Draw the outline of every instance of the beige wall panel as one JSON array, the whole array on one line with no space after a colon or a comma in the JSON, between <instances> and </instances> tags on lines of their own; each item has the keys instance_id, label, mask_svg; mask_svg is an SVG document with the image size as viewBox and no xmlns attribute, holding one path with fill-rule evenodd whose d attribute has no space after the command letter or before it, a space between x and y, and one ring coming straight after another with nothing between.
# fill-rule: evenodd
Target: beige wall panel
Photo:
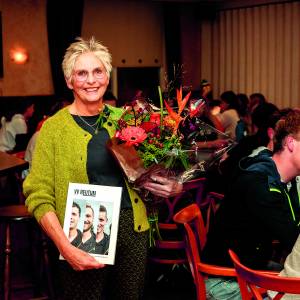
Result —
<instances>
[{"instance_id":1,"label":"beige wall panel","mask_svg":"<svg viewBox=\"0 0 300 300\"><path fill-rule=\"evenodd\" d=\"M220 44L220 39L215 37L220 37L220 30L219 21L220 23L219 17L212 25L212 51L211 49L212 57L212 75L211 79L213 84L213 94L214 98L218 98L219 97L220 89Z\"/></svg>"},{"instance_id":2,"label":"beige wall panel","mask_svg":"<svg viewBox=\"0 0 300 300\"><path fill-rule=\"evenodd\" d=\"M113 57L113 65L120 67L153 66L162 66L164 59L163 38L163 24L161 8L159 3L140 1L108 1L86 0L83 19L82 32L83 37L89 37L93 35L109 47ZM138 59L142 59L140 64ZM126 63L121 62L125 59Z\"/></svg>"},{"instance_id":3,"label":"beige wall panel","mask_svg":"<svg viewBox=\"0 0 300 300\"><path fill-rule=\"evenodd\" d=\"M205 79L211 82L212 80L212 66L213 68L212 57L213 53L212 52L213 47L212 44L212 28L210 20L202 23L201 30L201 78L200 80L204 79ZM201 82L199 80L198 86L199 87L200 87L199 83Z\"/></svg>"},{"instance_id":4,"label":"beige wall panel","mask_svg":"<svg viewBox=\"0 0 300 300\"><path fill-rule=\"evenodd\" d=\"M269 75L267 79L268 81L268 87L267 91L261 91L270 101L274 102L276 97L276 93L275 89L276 85L275 80L276 60L276 55L275 57L276 49L276 38L277 36L275 23L276 19L275 11L275 7L274 5L270 5L269 7L268 5L268 22L269 36L268 34L269 40L269 52L268 59L267 63L269 71Z\"/></svg>"},{"instance_id":5,"label":"beige wall panel","mask_svg":"<svg viewBox=\"0 0 300 300\"><path fill-rule=\"evenodd\" d=\"M276 35L275 56L276 67L275 70L275 94L277 99L276 103L280 106L281 106L283 93L282 92L282 85L281 83L283 67L283 53L284 55L283 48L284 32L283 30L284 26L283 9L283 5L276 5L275 14L276 18L275 25Z\"/></svg>"},{"instance_id":6,"label":"beige wall panel","mask_svg":"<svg viewBox=\"0 0 300 300\"><path fill-rule=\"evenodd\" d=\"M267 91L268 89L269 70L268 65L268 58L270 49L269 44L269 38L268 21L269 17L268 13L267 6L262 6L260 12L261 24L260 28L261 36L261 42L260 53L261 57L260 72L260 91Z\"/></svg>"},{"instance_id":7,"label":"beige wall panel","mask_svg":"<svg viewBox=\"0 0 300 300\"><path fill-rule=\"evenodd\" d=\"M253 38L253 22L254 24L253 15L253 9L246 9L246 51L245 56L246 54L246 70L247 74L246 79L246 88L245 93L247 94L251 94L253 90Z\"/></svg>"},{"instance_id":8,"label":"beige wall panel","mask_svg":"<svg viewBox=\"0 0 300 300\"><path fill-rule=\"evenodd\" d=\"M252 36L253 40L252 43L252 47L250 47L251 51L253 51L252 58L253 74L252 72L253 80L252 78L253 85L252 90L260 91L261 89L261 73L260 75L261 68L260 70L261 64L261 16L260 12L261 8L259 7L254 7L252 17L253 21L253 25Z\"/></svg>"},{"instance_id":9,"label":"beige wall panel","mask_svg":"<svg viewBox=\"0 0 300 300\"><path fill-rule=\"evenodd\" d=\"M221 11L220 16L220 21L219 25L220 35L219 40L220 38L220 43L219 48L220 46L219 59L219 64L220 62L219 69L219 94L223 92L225 90L226 86L225 80L226 76L223 75L227 75L226 64L226 57L225 53L226 45L226 24L225 13Z\"/></svg>"},{"instance_id":10,"label":"beige wall panel","mask_svg":"<svg viewBox=\"0 0 300 300\"><path fill-rule=\"evenodd\" d=\"M284 5L283 10L283 37L283 41L282 45L283 49L283 53L282 60L283 64L282 77L279 83L282 87L281 96L281 107L288 101L285 99L292 99L291 82L291 78L292 74L291 70L292 62L292 47L293 41L292 37L293 33L291 29L292 29L292 10L291 12L292 6L290 5Z\"/></svg>"},{"instance_id":11,"label":"beige wall panel","mask_svg":"<svg viewBox=\"0 0 300 300\"><path fill-rule=\"evenodd\" d=\"M223 46L225 52L224 57L225 55L225 61L224 63L225 71L227 75L224 80L225 82L225 88L227 91L229 86L232 87L232 67L233 53L232 38L233 40L232 31L232 12L231 10L226 14L224 15L225 21L225 40Z\"/></svg>"},{"instance_id":12,"label":"beige wall panel","mask_svg":"<svg viewBox=\"0 0 300 300\"><path fill-rule=\"evenodd\" d=\"M53 88L50 67L48 47L47 29L46 24L46 0L20 0L16 1L2 0L1 4L2 20L4 77L1 79L2 95L6 96L33 95L46 95L53 94ZM12 62L9 57L9 50L14 47L23 47L28 50L29 56L29 61L23 65L17 65Z\"/></svg>"},{"instance_id":13,"label":"beige wall panel","mask_svg":"<svg viewBox=\"0 0 300 300\"><path fill-rule=\"evenodd\" d=\"M238 49L239 47L238 58L239 73L238 80L239 80L238 85L238 92L243 93L247 92L246 91L246 86L247 74L248 74L246 66L246 58L244 54L246 53L246 24L245 9L239 9L238 12L238 19L237 17L238 23L238 28L239 42Z\"/></svg>"},{"instance_id":14,"label":"beige wall panel","mask_svg":"<svg viewBox=\"0 0 300 300\"><path fill-rule=\"evenodd\" d=\"M225 90L232 89L237 92L242 92L249 95L255 92L261 92L268 99L280 107L294 106L300 106L300 8L300 1L288 3L262 5L254 7L231 9L219 11L212 24L212 47L211 51L212 79L214 87L215 97ZM200 53L205 56L201 61L207 59L208 48Z\"/></svg>"},{"instance_id":15,"label":"beige wall panel","mask_svg":"<svg viewBox=\"0 0 300 300\"><path fill-rule=\"evenodd\" d=\"M238 21L238 10L234 10L232 13L232 57L233 55L232 62L232 90L238 92L239 88L239 51L240 47L238 30L239 26Z\"/></svg>"},{"instance_id":16,"label":"beige wall panel","mask_svg":"<svg viewBox=\"0 0 300 300\"><path fill-rule=\"evenodd\" d=\"M294 2L291 6L292 13L291 20L291 26L292 38L290 47L291 49L291 82L290 86L291 92L291 98L289 99L285 98L284 106L300 107L300 26L299 22L300 10L300 2Z\"/></svg>"}]
</instances>

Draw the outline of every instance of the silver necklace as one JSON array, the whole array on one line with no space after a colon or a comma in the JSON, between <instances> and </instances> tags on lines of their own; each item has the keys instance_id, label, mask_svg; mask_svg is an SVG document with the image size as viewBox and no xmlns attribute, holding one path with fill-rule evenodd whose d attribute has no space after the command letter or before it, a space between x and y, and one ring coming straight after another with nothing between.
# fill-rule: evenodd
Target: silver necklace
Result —
<instances>
[{"instance_id":1,"label":"silver necklace","mask_svg":"<svg viewBox=\"0 0 300 300\"><path fill-rule=\"evenodd\" d=\"M95 135L98 131L98 127L99 125L98 118L94 124L90 124L83 118L78 114L78 116L80 119L82 121L87 125L93 129L94 131L95 129ZM95 127L93 126L98 125Z\"/></svg>"}]
</instances>

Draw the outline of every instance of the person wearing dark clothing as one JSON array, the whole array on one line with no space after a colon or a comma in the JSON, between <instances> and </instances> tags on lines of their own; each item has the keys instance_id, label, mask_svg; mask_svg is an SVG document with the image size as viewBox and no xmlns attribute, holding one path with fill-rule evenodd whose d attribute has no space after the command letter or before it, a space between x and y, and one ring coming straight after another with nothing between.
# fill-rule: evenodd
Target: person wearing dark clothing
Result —
<instances>
[{"instance_id":1,"label":"person wearing dark clothing","mask_svg":"<svg viewBox=\"0 0 300 300\"><path fill-rule=\"evenodd\" d=\"M243 264L255 269L274 269L275 264L271 261L272 257L272 240L278 240L286 253L290 252L299 234L299 225L300 221L299 210L299 199L295 186L288 189L287 183L293 182L294 178L300 174L300 110L293 110L284 118L278 120L274 133L274 151L262 150L258 155L242 159L239 164L239 170L235 175L210 227L207 237L207 241L201 256L203 262L211 264L231 267L233 266L228 253L229 248L235 251ZM236 290L235 299L240 299L239 290L236 281L218 277L210 277L205 281L208 294L222 295L222 298L215 296L211 299L227 299L229 291L225 287L230 285L231 292Z\"/></svg>"},{"instance_id":2,"label":"person wearing dark clothing","mask_svg":"<svg viewBox=\"0 0 300 300\"><path fill-rule=\"evenodd\" d=\"M222 161L219 166L219 170L221 174L221 178L219 180L220 184L218 184L219 192L223 193L227 191L227 188L230 182L232 182L232 176L238 168L239 161L243 158L251 154L253 150L257 149L258 147L263 146L268 147L269 141L270 143L269 128L274 129L277 121L279 120L282 115L277 107L273 104L269 103L265 103L258 106L253 113L251 117L252 119L252 123L256 129L256 133L253 135L246 136L239 141L240 142L228 152L227 158Z\"/></svg>"},{"instance_id":3,"label":"person wearing dark clothing","mask_svg":"<svg viewBox=\"0 0 300 300\"><path fill-rule=\"evenodd\" d=\"M299 199L295 188L288 191L285 183L281 181L281 177L275 164L271 157L271 151L265 150L255 157L243 159L240 163L240 171L237 175L229 191L217 212L215 221L208 235L208 239L203 253L202 258L206 263L228 266L233 265L227 252L230 248L236 251L242 262L248 266L257 269L266 269L268 265L268 261L271 257L272 247L272 241L276 239L280 241L285 249L291 250L296 240L299 233L299 213L295 213L300 210L299 203Z\"/></svg>"}]
</instances>

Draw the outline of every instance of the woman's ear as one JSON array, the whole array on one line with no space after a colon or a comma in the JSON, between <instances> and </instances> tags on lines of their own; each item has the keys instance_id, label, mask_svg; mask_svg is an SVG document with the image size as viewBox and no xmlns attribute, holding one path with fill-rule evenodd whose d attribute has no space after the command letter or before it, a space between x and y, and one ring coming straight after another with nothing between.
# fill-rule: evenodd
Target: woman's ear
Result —
<instances>
[{"instance_id":1,"label":"woman's ear","mask_svg":"<svg viewBox=\"0 0 300 300\"><path fill-rule=\"evenodd\" d=\"M65 76L65 80L67 85L69 89L73 90L72 78L71 76L68 80Z\"/></svg>"}]
</instances>

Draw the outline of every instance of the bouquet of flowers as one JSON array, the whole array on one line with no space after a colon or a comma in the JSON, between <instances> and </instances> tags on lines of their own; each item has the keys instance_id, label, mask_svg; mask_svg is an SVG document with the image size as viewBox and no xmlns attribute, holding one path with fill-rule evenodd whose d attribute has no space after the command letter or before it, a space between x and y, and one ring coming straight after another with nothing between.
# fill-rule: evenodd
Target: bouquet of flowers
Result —
<instances>
[{"instance_id":1,"label":"bouquet of flowers","mask_svg":"<svg viewBox=\"0 0 300 300\"><path fill-rule=\"evenodd\" d=\"M182 88L176 91L177 109L171 107L165 99L163 102L161 90L159 86L160 105L160 109L145 100L135 100L125 107L125 110L117 125L117 130L114 138L110 140L109 147L119 163L125 174L129 183L133 184L133 187L138 190L147 207L149 217L156 225L157 221L157 215L154 208L162 199L149 194L142 186L153 175L159 175L170 178L173 178L183 183L192 179L200 176L226 152L234 144L229 138L204 122L198 116L200 111L206 105L204 100L190 101L189 109L187 106L191 93L187 93L183 98ZM213 134L215 139L217 137L222 137L222 142L217 149L199 149L198 145L199 141L206 144L206 138Z\"/></svg>"}]
</instances>

